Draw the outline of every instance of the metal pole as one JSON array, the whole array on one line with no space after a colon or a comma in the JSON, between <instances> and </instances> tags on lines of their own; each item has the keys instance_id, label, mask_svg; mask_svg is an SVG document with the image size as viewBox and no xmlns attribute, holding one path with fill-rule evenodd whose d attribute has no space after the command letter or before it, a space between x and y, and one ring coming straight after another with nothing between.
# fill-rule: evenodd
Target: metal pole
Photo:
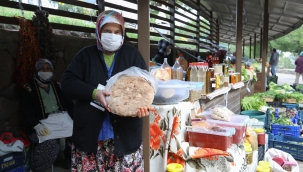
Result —
<instances>
[{"instance_id":1,"label":"metal pole","mask_svg":"<svg viewBox=\"0 0 303 172\"><path fill-rule=\"evenodd\" d=\"M104 0L96 0L96 2L98 5L98 12L97 17L98 15L99 14L105 10L105 4Z\"/></svg>"},{"instance_id":2,"label":"metal pole","mask_svg":"<svg viewBox=\"0 0 303 172\"><path fill-rule=\"evenodd\" d=\"M149 71L150 51L150 8L149 1L137 1L138 5L138 49L145 61L146 65ZM149 172L150 171L149 150L150 147L149 142L149 116L143 118L143 130L142 134L143 144L144 164L144 170L145 172Z\"/></svg>"},{"instance_id":3,"label":"metal pole","mask_svg":"<svg viewBox=\"0 0 303 172\"><path fill-rule=\"evenodd\" d=\"M262 60L262 54L263 40L263 30L261 27L260 34L260 57Z\"/></svg>"},{"instance_id":4,"label":"metal pole","mask_svg":"<svg viewBox=\"0 0 303 172\"><path fill-rule=\"evenodd\" d=\"M254 59L256 59L256 33L254 33Z\"/></svg>"},{"instance_id":5,"label":"metal pole","mask_svg":"<svg viewBox=\"0 0 303 172\"><path fill-rule=\"evenodd\" d=\"M245 55L245 39L243 39L243 44L242 48L243 46L242 51L243 51L242 56L243 58Z\"/></svg>"},{"instance_id":6,"label":"metal pole","mask_svg":"<svg viewBox=\"0 0 303 172\"><path fill-rule=\"evenodd\" d=\"M236 9L237 9L236 16L236 26L237 30L236 37L236 70L237 72L241 72L242 64L242 48L242 18L243 4L243 0L237 0Z\"/></svg>"},{"instance_id":7,"label":"metal pole","mask_svg":"<svg viewBox=\"0 0 303 172\"><path fill-rule=\"evenodd\" d=\"M250 60L251 58L251 54L252 42L252 38L250 36L250 42L249 55Z\"/></svg>"},{"instance_id":8,"label":"metal pole","mask_svg":"<svg viewBox=\"0 0 303 172\"><path fill-rule=\"evenodd\" d=\"M268 5L268 0L264 0L264 17L263 24L264 34L263 39L262 56L262 69L261 86L261 92L265 92L266 91L265 84L266 86L265 81L265 64L267 60L267 52L268 36L268 24L269 20Z\"/></svg>"}]
</instances>

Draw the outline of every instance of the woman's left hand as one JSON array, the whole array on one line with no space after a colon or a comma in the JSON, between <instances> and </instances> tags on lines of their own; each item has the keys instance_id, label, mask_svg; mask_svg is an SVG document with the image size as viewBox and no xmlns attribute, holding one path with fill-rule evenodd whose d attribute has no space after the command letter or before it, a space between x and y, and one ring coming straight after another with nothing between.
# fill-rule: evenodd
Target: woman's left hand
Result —
<instances>
[{"instance_id":1,"label":"woman's left hand","mask_svg":"<svg viewBox=\"0 0 303 172\"><path fill-rule=\"evenodd\" d=\"M136 117L137 115L137 117L141 118L149 115L149 111L154 110L154 108L152 107L147 107L149 108L144 107L142 109L141 107L138 111L136 116L134 116L132 117Z\"/></svg>"}]
</instances>

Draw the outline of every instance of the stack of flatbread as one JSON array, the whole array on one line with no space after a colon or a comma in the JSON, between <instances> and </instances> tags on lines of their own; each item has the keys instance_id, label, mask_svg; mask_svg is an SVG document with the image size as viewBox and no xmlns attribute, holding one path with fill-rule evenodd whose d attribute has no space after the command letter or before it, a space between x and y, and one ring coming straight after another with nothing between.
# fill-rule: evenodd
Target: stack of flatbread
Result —
<instances>
[{"instance_id":1,"label":"stack of flatbread","mask_svg":"<svg viewBox=\"0 0 303 172\"><path fill-rule=\"evenodd\" d=\"M139 109L143 107L150 107L153 101L155 92L153 87L151 86L149 82L144 79L144 78L136 76L122 76L112 85L110 89L112 93L109 97L108 101L108 105L111 110L112 113L122 116L132 116L136 115Z\"/></svg>"}]
</instances>

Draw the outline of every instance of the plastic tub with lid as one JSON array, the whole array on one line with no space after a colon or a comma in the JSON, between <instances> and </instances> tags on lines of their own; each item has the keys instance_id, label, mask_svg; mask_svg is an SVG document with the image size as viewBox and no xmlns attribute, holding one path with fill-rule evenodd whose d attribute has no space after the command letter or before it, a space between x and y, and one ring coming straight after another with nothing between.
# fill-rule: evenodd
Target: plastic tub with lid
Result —
<instances>
[{"instance_id":1,"label":"plastic tub with lid","mask_svg":"<svg viewBox=\"0 0 303 172\"><path fill-rule=\"evenodd\" d=\"M231 146L232 142L232 133L233 133L231 128L227 128L222 127L226 130L225 132L221 131L216 131L208 130L193 128L187 128L187 132L189 140L189 145L192 146L204 148L212 148L221 150L225 151Z\"/></svg>"},{"instance_id":2,"label":"plastic tub with lid","mask_svg":"<svg viewBox=\"0 0 303 172\"><path fill-rule=\"evenodd\" d=\"M202 89L203 83L201 82L190 82L178 80L172 80L164 81L158 80L158 87L156 93L154 97L153 104L162 104L166 105L169 104L176 104L188 98L189 96L189 90L194 89Z\"/></svg>"},{"instance_id":3,"label":"plastic tub with lid","mask_svg":"<svg viewBox=\"0 0 303 172\"><path fill-rule=\"evenodd\" d=\"M220 126L230 127L234 127L236 131L235 134L234 136L233 134L232 143L235 144L240 144L244 137L245 137L247 125L248 123L249 117L244 115L232 115L230 121L222 121L211 118L211 111L205 111L201 114L204 115L206 118L206 120L216 124Z\"/></svg>"}]
</instances>

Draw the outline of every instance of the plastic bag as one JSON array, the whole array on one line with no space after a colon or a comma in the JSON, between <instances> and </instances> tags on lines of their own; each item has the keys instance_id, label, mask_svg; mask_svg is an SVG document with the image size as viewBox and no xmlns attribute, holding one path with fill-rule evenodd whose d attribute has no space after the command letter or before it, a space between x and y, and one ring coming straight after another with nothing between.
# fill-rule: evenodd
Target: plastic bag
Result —
<instances>
[{"instance_id":1,"label":"plastic bag","mask_svg":"<svg viewBox=\"0 0 303 172\"><path fill-rule=\"evenodd\" d=\"M154 77L150 75L150 73L137 67L132 67L116 74L109 79L105 88L106 91L113 92L110 96L106 97L106 100L110 109L112 113L122 116L132 116L136 115L139 109L143 107L149 107L152 103L155 94L157 90L157 81Z\"/></svg>"},{"instance_id":2,"label":"plastic bag","mask_svg":"<svg viewBox=\"0 0 303 172\"><path fill-rule=\"evenodd\" d=\"M218 120L226 121L230 121L231 117L231 115L235 114L227 108L227 107L219 105L217 105L212 109L212 113L211 118Z\"/></svg>"},{"instance_id":3,"label":"plastic bag","mask_svg":"<svg viewBox=\"0 0 303 172\"><path fill-rule=\"evenodd\" d=\"M253 151L258 150L258 141L256 132L250 127L248 127L246 131L246 135L245 140L247 140L251 145Z\"/></svg>"},{"instance_id":4,"label":"plastic bag","mask_svg":"<svg viewBox=\"0 0 303 172\"><path fill-rule=\"evenodd\" d=\"M111 86L117 82L122 76L136 76L144 78L147 82L149 82L154 89L154 92L156 92L158 83L156 79L147 71L140 68L136 67L133 66L123 71L118 73L113 76L108 80L106 85L105 88L106 91L110 91Z\"/></svg>"},{"instance_id":5,"label":"plastic bag","mask_svg":"<svg viewBox=\"0 0 303 172\"><path fill-rule=\"evenodd\" d=\"M299 165L293 166L287 166L283 169L278 163L271 159L275 158L273 157L278 157L283 159L289 162L293 162L297 163L297 162L290 154L280 150L274 148L270 148L265 154L264 156L264 160L270 162L272 169L273 172L285 172L289 171L294 172L299 172Z\"/></svg>"}]
</instances>

